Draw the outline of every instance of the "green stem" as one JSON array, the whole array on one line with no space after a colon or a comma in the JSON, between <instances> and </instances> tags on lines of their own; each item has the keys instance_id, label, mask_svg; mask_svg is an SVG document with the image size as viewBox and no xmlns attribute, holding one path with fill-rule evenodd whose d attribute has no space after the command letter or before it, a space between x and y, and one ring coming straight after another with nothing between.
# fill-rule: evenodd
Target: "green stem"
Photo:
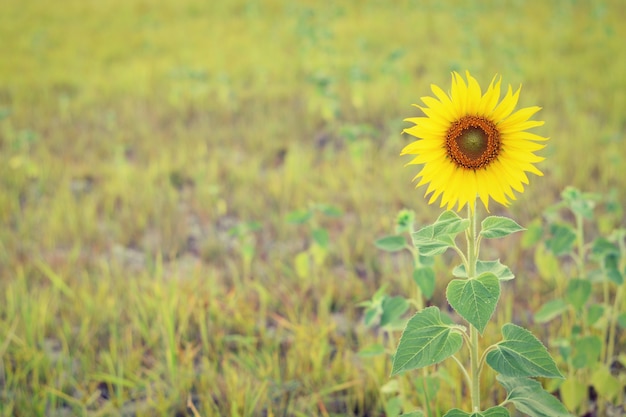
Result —
<instances>
[{"instance_id":1,"label":"green stem","mask_svg":"<svg viewBox=\"0 0 626 417\"><path fill-rule=\"evenodd\" d=\"M470 324L470 359L471 389L472 411L476 412L480 411L480 374L478 344L478 331L474 326ZM468 204L468 214L470 222L470 226L467 233L467 241L468 279L474 279L476 274L477 252L476 244L477 242L476 235L477 225L475 211L476 207L475 200L470 207Z\"/></svg>"},{"instance_id":2,"label":"green stem","mask_svg":"<svg viewBox=\"0 0 626 417\"><path fill-rule=\"evenodd\" d=\"M585 256L584 235L583 218L580 214L575 214L576 219L577 233L577 237L578 255L576 258L577 267L578 271L578 279L585 279ZM583 308L581 313L582 317L582 329L585 334L587 330L587 308Z\"/></svg>"},{"instance_id":3,"label":"green stem","mask_svg":"<svg viewBox=\"0 0 626 417\"><path fill-rule=\"evenodd\" d=\"M415 297L412 301L418 311L421 311L424 307L424 298L421 289L419 285L415 285L416 289L416 293ZM418 249L414 247L407 246L412 255L413 259L414 268L418 268L421 267L420 255Z\"/></svg>"},{"instance_id":4,"label":"green stem","mask_svg":"<svg viewBox=\"0 0 626 417\"><path fill-rule=\"evenodd\" d=\"M423 374L422 387L423 391L424 403L426 410L426 416L429 417L431 416L430 401L430 399L428 393L428 386L427 384L428 372L427 368L423 368Z\"/></svg>"},{"instance_id":5,"label":"green stem","mask_svg":"<svg viewBox=\"0 0 626 417\"><path fill-rule=\"evenodd\" d=\"M614 353L614 349L616 334L616 323L619 311L619 304L622 299L625 284L623 284L618 287L615 297L613 306L611 310L611 317L609 325L609 331L607 348L608 350L606 354L605 361L606 366L610 367Z\"/></svg>"},{"instance_id":6,"label":"green stem","mask_svg":"<svg viewBox=\"0 0 626 417\"><path fill-rule=\"evenodd\" d=\"M480 371L478 353L478 331L474 326L470 325L471 341L472 339L471 350L471 368L472 388L471 392L472 398L472 411L476 412L480 411Z\"/></svg>"},{"instance_id":7,"label":"green stem","mask_svg":"<svg viewBox=\"0 0 626 417\"><path fill-rule=\"evenodd\" d=\"M603 291L603 296L604 306L608 307L610 303L609 284L608 279L606 276L602 283ZM601 352L601 361L604 363L608 363L608 354L607 350L608 344L603 342ZM603 326L602 333L602 340L606 341L607 339L612 320L610 318L608 326Z\"/></svg>"},{"instance_id":8,"label":"green stem","mask_svg":"<svg viewBox=\"0 0 626 417\"><path fill-rule=\"evenodd\" d=\"M467 240L467 246L468 276L470 279L475 277L476 267L476 231L477 227L476 223L475 206L475 202L473 202L474 207L468 209L468 214L470 222L470 226L466 234Z\"/></svg>"},{"instance_id":9,"label":"green stem","mask_svg":"<svg viewBox=\"0 0 626 417\"><path fill-rule=\"evenodd\" d=\"M584 279L585 272L584 263L585 255L584 242L584 238L583 219L581 215L576 214L577 236L578 255L577 260L578 274L580 279Z\"/></svg>"},{"instance_id":10,"label":"green stem","mask_svg":"<svg viewBox=\"0 0 626 417\"><path fill-rule=\"evenodd\" d=\"M456 362L464 377L469 386L470 384L471 386L472 382L471 378L462 362L455 356L454 355L450 357Z\"/></svg>"},{"instance_id":11,"label":"green stem","mask_svg":"<svg viewBox=\"0 0 626 417\"><path fill-rule=\"evenodd\" d=\"M618 288L615 297L612 308L610 311L611 315L608 326L608 330L605 328L603 340L607 340L607 331L608 333L608 343L603 344L602 360L608 368L610 367L614 351L616 332L617 319L623 297L623 293L626 283L622 283ZM619 235L617 241L621 254L626 253L626 248L623 235ZM608 279L606 277L604 283L604 291L605 305L609 305L609 294ZM618 267L621 271L623 266L621 262Z\"/></svg>"}]
</instances>

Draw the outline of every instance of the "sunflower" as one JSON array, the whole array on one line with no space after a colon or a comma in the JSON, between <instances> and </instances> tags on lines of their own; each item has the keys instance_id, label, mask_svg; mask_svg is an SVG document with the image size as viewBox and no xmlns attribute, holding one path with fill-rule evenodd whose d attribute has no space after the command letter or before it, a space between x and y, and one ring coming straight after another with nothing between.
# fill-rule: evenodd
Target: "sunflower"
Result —
<instances>
[{"instance_id":1,"label":"sunflower","mask_svg":"<svg viewBox=\"0 0 626 417\"><path fill-rule=\"evenodd\" d=\"M543 125L543 121L528 120L542 108L535 106L513 111L517 104L521 87L514 92L510 85L504 97L499 102L501 80L496 75L484 93L476 80L466 71L467 83L457 72L453 72L450 95L434 84L430 86L435 97L421 97L424 106L415 105L424 113L424 117L413 117L405 120L415 124L403 131L419 139L407 145L400 154L417 155L406 165L415 164L424 165L414 179L420 179L416 187L428 184L425 196L432 193L429 200L430 205L441 196L441 207L447 206L448 211L458 204L459 212L467 203L473 211L475 200L479 197L488 211L489 198L505 206L516 199L514 191L521 193L528 182L527 171L542 177L542 173L533 165L545 159L533 153L546 145L538 143L549 139L529 132L527 129Z\"/></svg>"}]
</instances>

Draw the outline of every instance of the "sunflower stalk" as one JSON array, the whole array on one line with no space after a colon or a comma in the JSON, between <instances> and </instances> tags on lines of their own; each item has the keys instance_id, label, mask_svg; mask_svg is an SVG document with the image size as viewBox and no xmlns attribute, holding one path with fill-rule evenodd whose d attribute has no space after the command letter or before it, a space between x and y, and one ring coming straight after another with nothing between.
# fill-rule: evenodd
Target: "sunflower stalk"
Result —
<instances>
[{"instance_id":1,"label":"sunflower stalk","mask_svg":"<svg viewBox=\"0 0 626 417\"><path fill-rule=\"evenodd\" d=\"M470 348L471 376L471 384L470 388L472 403L472 411L477 413L480 409L480 376L481 370L479 364L478 337L478 331L474 325L470 324L470 337L471 341ZM476 225L475 202L468 206L468 216L470 225L466 232L467 238L467 263L468 279L474 279L476 275L477 254L478 250L477 246Z\"/></svg>"}]
</instances>

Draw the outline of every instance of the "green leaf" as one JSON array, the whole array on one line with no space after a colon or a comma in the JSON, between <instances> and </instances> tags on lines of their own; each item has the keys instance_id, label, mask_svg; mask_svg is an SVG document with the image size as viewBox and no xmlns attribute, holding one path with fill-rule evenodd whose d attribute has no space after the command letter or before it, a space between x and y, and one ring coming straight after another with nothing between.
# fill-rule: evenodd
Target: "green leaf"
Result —
<instances>
[{"instance_id":1,"label":"green leaf","mask_svg":"<svg viewBox=\"0 0 626 417\"><path fill-rule=\"evenodd\" d=\"M389 398L384 405L385 415L389 417L397 417L400 415L402 408L402 399L398 396L394 396L396 397Z\"/></svg>"},{"instance_id":2,"label":"green leaf","mask_svg":"<svg viewBox=\"0 0 626 417\"><path fill-rule=\"evenodd\" d=\"M531 417L572 417L558 399L543 389L540 383L534 380L526 378L514 378L501 375L497 375L497 380L504 386L508 393L506 401L513 403L517 410Z\"/></svg>"},{"instance_id":3,"label":"green leaf","mask_svg":"<svg viewBox=\"0 0 626 417\"><path fill-rule=\"evenodd\" d=\"M559 316L565 312L568 307L566 302L562 299L558 298L558 299L551 300L544 304L536 313L534 318L537 323L544 323L549 321Z\"/></svg>"},{"instance_id":4,"label":"green leaf","mask_svg":"<svg viewBox=\"0 0 626 417\"><path fill-rule=\"evenodd\" d=\"M452 323L449 317L442 315L438 307L428 307L414 315L408 322L403 332L395 355L393 359L392 376L404 371L421 368L438 363L451 356L459 350L463 342L460 328Z\"/></svg>"},{"instance_id":5,"label":"green leaf","mask_svg":"<svg viewBox=\"0 0 626 417\"><path fill-rule=\"evenodd\" d=\"M363 301L356 304L360 307L365 307L369 309L376 309L380 306L382 302L387 296L385 293L388 286L388 284L382 284L374 294L370 300Z\"/></svg>"},{"instance_id":6,"label":"green leaf","mask_svg":"<svg viewBox=\"0 0 626 417\"><path fill-rule=\"evenodd\" d=\"M566 407L570 410L574 410L583 404L583 402L587 401L587 395L588 389L586 385L574 378L568 378L560 387L560 395L563 402Z\"/></svg>"},{"instance_id":7,"label":"green leaf","mask_svg":"<svg viewBox=\"0 0 626 417\"><path fill-rule=\"evenodd\" d=\"M415 215L413 211L404 209L400 211L397 216L396 221L396 226L395 230L396 234L409 233L413 232L413 228Z\"/></svg>"},{"instance_id":8,"label":"green leaf","mask_svg":"<svg viewBox=\"0 0 626 417\"><path fill-rule=\"evenodd\" d=\"M598 393L604 398L608 399L613 400L618 397L621 391L621 385L619 380L614 376L611 373L605 366L601 366L593 374L591 378L591 382Z\"/></svg>"},{"instance_id":9,"label":"green leaf","mask_svg":"<svg viewBox=\"0 0 626 417\"><path fill-rule=\"evenodd\" d=\"M325 215L332 217L338 217L342 216L343 213L341 209L335 206L326 204L321 204L316 207L316 208Z\"/></svg>"},{"instance_id":10,"label":"green leaf","mask_svg":"<svg viewBox=\"0 0 626 417\"><path fill-rule=\"evenodd\" d=\"M430 299L433 295L435 288L435 273L432 267L426 266L415 268L413 272L413 278L416 283L420 289L423 295L426 299Z\"/></svg>"},{"instance_id":11,"label":"green leaf","mask_svg":"<svg viewBox=\"0 0 626 417\"><path fill-rule=\"evenodd\" d=\"M550 342L551 346L557 348L561 357L563 361L567 362L571 355L572 349L571 342L568 338L558 337Z\"/></svg>"},{"instance_id":12,"label":"green leaf","mask_svg":"<svg viewBox=\"0 0 626 417\"><path fill-rule=\"evenodd\" d=\"M449 234L455 235L461 232L466 230L469 226L469 219L463 219L454 211L449 210L442 213L433 225L434 229L434 236L437 236L446 234L451 235Z\"/></svg>"},{"instance_id":13,"label":"green leaf","mask_svg":"<svg viewBox=\"0 0 626 417\"><path fill-rule=\"evenodd\" d=\"M405 298L398 296L394 297L389 297L384 299L382 303L382 312L380 320L380 326L383 327L389 324L393 324L397 320L407 311L409 307L409 303Z\"/></svg>"},{"instance_id":14,"label":"green leaf","mask_svg":"<svg viewBox=\"0 0 626 417\"><path fill-rule=\"evenodd\" d=\"M611 281L620 286L624 281L623 277L619 269L619 255L614 254L610 254L605 256L604 260L603 265L607 278Z\"/></svg>"},{"instance_id":15,"label":"green leaf","mask_svg":"<svg viewBox=\"0 0 626 417\"><path fill-rule=\"evenodd\" d=\"M588 325L592 326L603 316L604 312L604 306L597 304L591 304L587 310L587 315Z\"/></svg>"},{"instance_id":16,"label":"green leaf","mask_svg":"<svg viewBox=\"0 0 626 417\"><path fill-rule=\"evenodd\" d=\"M459 409L453 409L448 411L443 417L511 417L507 409L503 407L499 406L495 406L484 411L470 413L463 411Z\"/></svg>"},{"instance_id":17,"label":"green leaf","mask_svg":"<svg viewBox=\"0 0 626 417\"><path fill-rule=\"evenodd\" d=\"M307 278L310 274L312 264L310 255L308 251L302 251L295 256L294 260L294 264L297 275L301 278Z\"/></svg>"},{"instance_id":18,"label":"green leaf","mask_svg":"<svg viewBox=\"0 0 626 417\"><path fill-rule=\"evenodd\" d=\"M576 239L576 234L571 226L564 224L554 224L550 225L551 237L546 241L546 245L549 250L557 256L565 255L571 251Z\"/></svg>"},{"instance_id":19,"label":"green leaf","mask_svg":"<svg viewBox=\"0 0 626 417\"><path fill-rule=\"evenodd\" d=\"M320 246L316 241L316 244L311 245L309 249L309 252L314 263L314 265L319 266L323 265L324 261L326 258L328 253L328 249L324 247Z\"/></svg>"},{"instance_id":20,"label":"green leaf","mask_svg":"<svg viewBox=\"0 0 626 417\"><path fill-rule=\"evenodd\" d=\"M572 360L572 364L576 369L586 368L590 368L598 362L600 357L602 346L602 342L599 336L592 335L588 336L582 337L574 343L574 354Z\"/></svg>"},{"instance_id":21,"label":"green leaf","mask_svg":"<svg viewBox=\"0 0 626 417\"><path fill-rule=\"evenodd\" d=\"M378 308L367 308L365 312L364 321L366 326L370 326L374 321L376 317L378 317L380 312Z\"/></svg>"},{"instance_id":22,"label":"green leaf","mask_svg":"<svg viewBox=\"0 0 626 417\"><path fill-rule=\"evenodd\" d=\"M432 256L443 253L450 247L455 245L454 240L456 235L469 227L469 220L460 218L454 211L447 211L442 213L434 224L425 227L412 234L413 244L420 250L420 254L426 256Z\"/></svg>"},{"instance_id":23,"label":"green leaf","mask_svg":"<svg viewBox=\"0 0 626 417\"><path fill-rule=\"evenodd\" d=\"M541 219L535 219L528 225L527 229L523 234L521 241L522 248L527 249L533 246L540 241L543 235L543 227Z\"/></svg>"},{"instance_id":24,"label":"green leaf","mask_svg":"<svg viewBox=\"0 0 626 417\"><path fill-rule=\"evenodd\" d=\"M619 314L617 318L617 322L620 327L624 329L626 329L626 312L623 312Z\"/></svg>"},{"instance_id":25,"label":"green leaf","mask_svg":"<svg viewBox=\"0 0 626 417\"><path fill-rule=\"evenodd\" d=\"M537 245L534 254L534 262L541 277L547 280L553 281L555 277L561 274L561 270L562 268L558 259L542 242L541 244Z\"/></svg>"},{"instance_id":26,"label":"green leaf","mask_svg":"<svg viewBox=\"0 0 626 417\"><path fill-rule=\"evenodd\" d=\"M473 279L457 279L453 280L449 283L446 291L446 295L449 303L462 317L477 328L481 334L495 310L500 294L500 284L498 278L492 273L486 272Z\"/></svg>"},{"instance_id":27,"label":"green leaf","mask_svg":"<svg viewBox=\"0 0 626 417\"><path fill-rule=\"evenodd\" d=\"M582 309L591 294L592 288L591 282L587 280L583 279L571 279L569 282L566 294L566 301L571 305L577 310Z\"/></svg>"},{"instance_id":28,"label":"green leaf","mask_svg":"<svg viewBox=\"0 0 626 417\"><path fill-rule=\"evenodd\" d=\"M591 250L592 255L597 258L603 258L608 255L619 255L619 249L617 245L611 242L607 239L603 237L595 239L592 245Z\"/></svg>"},{"instance_id":29,"label":"green leaf","mask_svg":"<svg viewBox=\"0 0 626 417\"><path fill-rule=\"evenodd\" d=\"M380 388L380 392L384 394L396 394L400 392L400 388L399 383L397 379L391 379ZM398 410L399 414L400 410Z\"/></svg>"},{"instance_id":30,"label":"green leaf","mask_svg":"<svg viewBox=\"0 0 626 417\"><path fill-rule=\"evenodd\" d=\"M375 241L375 246L380 249L389 252L395 252L400 251L407 248L407 245L405 237L400 235L390 235L392 236L387 236L379 239Z\"/></svg>"},{"instance_id":31,"label":"green leaf","mask_svg":"<svg viewBox=\"0 0 626 417\"><path fill-rule=\"evenodd\" d=\"M287 222L297 224L303 224L307 222L312 216L313 213L309 210L299 210L288 213L286 217Z\"/></svg>"},{"instance_id":32,"label":"green leaf","mask_svg":"<svg viewBox=\"0 0 626 417\"><path fill-rule=\"evenodd\" d=\"M330 241L328 232L326 229L322 228L317 228L312 231L312 235L313 239L320 247L324 248L328 248L329 241Z\"/></svg>"},{"instance_id":33,"label":"green leaf","mask_svg":"<svg viewBox=\"0 0 626 417\"><path fill-rule=\"evenodd\" d=\"M417 262L418 265L423 266L433 266L435 263L435 258L431 256L426 256L420 253L419 258Z\"/></svg>"},{"instance_id":34,"label":"green leaf","mask_svg":"<svg viewBox=\"0 0 626 417\"><path fill-rule=\"evenodd\" d=\"M415 240L416 234L417 232L412 235L414 240L415 247L419 250L421 255L430 257L438 255L444 253L448 248L452 246L450 243L435 240L431 240L427 242Z\"/></svg>"},{"instance_id":35,"label":"green leaf","mask_svg":"<svg viewBox=\"0 0 626 417\"><path fill-rule=\"evenodd\" d=\"M373 344L375 345L370 345L358 351L358 356L363 357L372 357L381 355L385 353L385 349L383 345L381 344Z\"/></svg>"},{"instance_id":36,"label":"green leaf","mask_svg":"<svg viewBox=\"0 0 626 417\"><path fill-rule=\"evenodd\" d=\"M486 361L491 367L502 375L514 377L540 377L563 378L554 361L543 344L529 331L514 324L508 323L502 327L503 340L495 345L495 350L490 351L487 355Z\"/></svg>"},{"instance_id":37,"label":"green leaf","mask_svg":"<svg viewBox=\"0 0 626 417\"><path fill-rule=\"evenodd\" d=\"M482 221L480 235L484 238L490 239L491 238L498 238L507 236L513 233L526 230L510 218L498 216L489 216Z\"/></svg>"},{"instance_id":38,"label":"green leaf","mask_svg":"<svg viewBox=\"0 0 626 417\"><path fill-rule=\"evenodd\" d=\"M561 196L563 200L572 211L577 215L589 219L593 219L593 210L596 204L596 201L601 198L596 194L588 193L582 193L574 187L569 186L562 192Z\"/></svg>"},{"instance_id":39,"label":"green leaf","mask_svg":"<svg viewBox=\"0 0 626 417\"><path fill-rule=\"evenodd\" d=\"M484 261L478 260L476 267L476 275L481 275L482 273L489 272L495 275L501 281L506 281L510 280L514 278L514 276L510 269L506 265L501 264L499 260L493 261ZM462 264L454 268L452 272L453 276L460 278L467 278L467 273L465 270L465 266Z\"/></svg>"},{"instance_id":40,"label":"green leaf","mask_svg":"<svg viewBox=\"0 0 626 417\"><path fill-rule=\"evenodd\" d=\"M253 232L261 229L262 225L261 223L254 221L248 221L250 222L245 222L238 224L230 229L229 228L228 234L239 238L243 237Z\"/></svg>"},{"instance_id":41,"label":"green leaf","mask_svg":"<svg viewBox=\"0 0 626 417\"><path fill-rule=\"evenodd\" d=\"M428 256L434 256L445 252L454 242L451 242L448 235L443 236L439 236L440 239L434 237L434 225L429 225L411 234L414 246L419 249L421 255Z\"/></svg>"}]
</instances>

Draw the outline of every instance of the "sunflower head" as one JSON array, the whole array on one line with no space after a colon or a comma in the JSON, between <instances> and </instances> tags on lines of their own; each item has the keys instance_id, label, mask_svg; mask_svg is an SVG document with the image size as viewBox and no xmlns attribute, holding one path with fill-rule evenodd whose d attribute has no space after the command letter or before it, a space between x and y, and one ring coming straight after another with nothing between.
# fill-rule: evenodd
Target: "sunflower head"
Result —
<instances>
[{"instance_id":1,"label":"sunflower head","mask_svg":"<svg viewBox=\"0 0 626 417\"><path fill-rule=\"evenodd\" d=\"M436 85L430 86L435 97L421 97L424 106L416 105L423 112L424 116L405 119L415 125L403 131L419 139L404 147L402 154L416 155L408 164L423 165L415 180L419 179L417 187L428 184L426 195L430 194L429 205L441 197L441 207L462 209L467 204L473 209L475 200L479 197L487 209L490 199L506 206L516 198L513 191L524 192L524 184L528 184L527 172L542 176L542 172L533 165L545 159L533 153L546 145L538 143L548 139L526 131L531 128L543 125L542 121L528 120L541 108L536 106L515 110L521 87L514 92L510 85L504 97L500 100L501 79L494 77L484 93L476 80L466 71L466 81L458 73L453 72L450 93L446 93Z\"/></svg>"}]
</instances>

